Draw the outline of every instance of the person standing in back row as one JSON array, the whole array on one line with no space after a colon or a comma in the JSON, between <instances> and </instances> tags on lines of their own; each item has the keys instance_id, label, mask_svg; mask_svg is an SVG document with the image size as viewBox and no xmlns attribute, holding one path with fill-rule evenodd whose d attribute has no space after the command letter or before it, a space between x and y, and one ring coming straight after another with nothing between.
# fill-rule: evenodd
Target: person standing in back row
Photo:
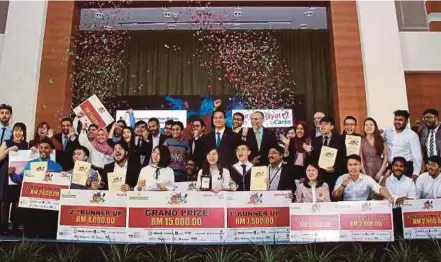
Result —
<instances>
[{"instance_id":1,"label":"person standing in back row","mask_svg":"<svg viewBox=\"0 0 441 262\"><path fill-rule=\"evenodd\" d=\"M246 141L250 148L252 152L251 158L254 165L269 165L268 156L269 148L274 147L278 145L277 138L273 132L268 129L263 127L264 118L264 114L260 111L256 111L251 114L251 118L252 130L250 130L251 136L248 136Z\"/></svg>"},{"instance_id":2,"label":"person standing in back row","mask_svg":"<svg viewBox=\"0 0 441 262\"><path fill-rule=\"evenodd\" d=\"M424 111L423 116L425 127L422 131L420 139L423 152L423 156L426 163L427 159L432 156L440 156L441 148L441 132L439 120L439 114L437 110L433 109L428 109Z\"/></svg>"}]
</instances>

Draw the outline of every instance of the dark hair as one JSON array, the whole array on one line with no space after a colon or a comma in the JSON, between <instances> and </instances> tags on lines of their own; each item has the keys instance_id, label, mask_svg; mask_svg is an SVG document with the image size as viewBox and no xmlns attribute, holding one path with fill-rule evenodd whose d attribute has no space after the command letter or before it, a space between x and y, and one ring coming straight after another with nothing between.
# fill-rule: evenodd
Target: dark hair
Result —
<instances>
[{"instance_id":1,"label":"dark hair","mask_svg":"<svg viewBox=\"0 0 441 262\"><path fill-rule=\"evenodd\" d=\"M48 145L52 148L50 149L54 149L55 147L51 139L46 137L44 138L39 141L39 145L44 144L42 143L50 144Z\"/></svg>"},{"instance_id":2,"label":"dark hair","mask_svg":"<svg viewBox=\"0 0 441 262\"><path fill-rule=\"evenodd\" d=\"M274 149L279 152L283 157L284 153L284 148L280 147L282 146L276 145L271 145L268 150L269 153L269 150Z\"/></svg>"},{"instance_id":3,"label":"dark hair","mask_svg":"<svg viewBox=\"0 0 441 262\"><path fill-rule=\"evenodd\" d=\"M160 119L156 118L153 117L149 119L148 122L155 122L159 128L160 124L159 120Z\"/></svg>"},{"instance_id":4,"label":"dark hair","mask_svg":"<svg viewBox=\"0 0 441 262\"><path fill-rule=\"evenodd\" d=\"M308 188L312 188L311 187L309 184L309 180L306 174L306 169L310 166L314 167L318 172L317 183L316 188L321 187L323 184L323 179L320 170L320 168L317 163L315 163L311 162L306 165L304 177L306 178L303 181L303 185Z\"/></svg>"},{"instance_id":5,"label":"dark hair","mask_svg":"<svg viewBox=\"0 0 441 262\"><path fill-rule=\"evenodd\" d=\"M82 150L88 158L90 155L90 151L85 147L80 145L78 146L74 149L74 151L77 150Z\"/></svg>"},{"instance_id":6,"label":"dark hair","mask_svg":"<svg viewBox=\"0 0 441 262\"><path fill-rule=\"evenodd\" d=\"M260 111L255 111L251 114L255 114L256 113L261 115L263 119L265 118L264 113Z\"/></svg>"},{"instance_id":7,"label":"dark hair","mask_svg":"<svg viewBox=\"0 0 441 262\"><path fill-rule=\"evenodd\" d=\"M433 155L435 156L432 156L428 158L428 162L431 161L429 162L434 162L438 164L438 166L440 166L441 168L441 157L439 156Z\"/></svg>"},{"instance_id":8,"label":"dark hair","mask_svg":"<svg viewBox=\"0 0 441 262\"><path fill-rule=\"evenodd\" d=\"M125 144L125 142L121 140L114 143L114 148L118 145L120 145L127 153L129 152L129 148L127 144L126 142Z\"/></svg>"},{"instance_id":9,"label":"dark hair","mask_svg":"<svg viewBox=\"0 0 441 262\"><path fill-rule=\"evenodd\" d=\"M217 167L219 171L219 174L222 180L223 180L223 167L219 160L220 158L220 153L218 149L216 148L212 148L208 150L206 156L212 151L214 150L215 151L218 153L218 158ZM207 157L205 157L205 160L202 169L202 175L204 175L211 176L210 171L210 165L207 159Z\"/></svg>"},{"instance_id":10,"label":"dark hair","mask_svg":"<svg viewBox=\"0 0 441 262\"><path fill-rule=\"evenodd\" d=\"M18 122L14 124L12 130L13 131L17 129L18 129L22 130L23 134L23 140L26 141L27 134L26 130L26 126L25 124L21 122ZM14 137L10 138L13 139L13 138Z\"/></svg>"},{"instance_id":11,"label":"dark hair","mask_svg":"<svg viewBox=\"0 0 441 262\"><path fill-rule=\"evenodd\" d=\"M98 126L95 124L91 124L88 126L88 130L93 127L97 129L98 129Z\"/></svg>"},{"instance_id":12,"label":"dark hair","mask_svg":"<svg viewBox=\"0 0 441 262\"><path fill-rule=\"evenodd\" d=\"M394 115L396 116L400 116L404 117L407 122L408 118L409 120L410 114L407 110L396 110L395 112L394 110Z\"/></svg>"},{"instance_id":13,"label":"dark hair","mask_svg":"<svg viewBox=\"0 0 441 262\"><path fill-rule=\"evenodd\" d=\"M344 124L346 121L347 120L352 120L356 123L354 124L357 124L357 119L353 116L347 116L344 120Z\"/></svg>"},{"instance_id":14,"label":"dark hair","mask_svg":"<svg viewBox=\"0 0 441 262\"><path fill-rule=\"evenodd\" d=\"M39 122L41 123L37 126L34 136L34 140L37 144L40 140L40 136L39 138L38 130L44 126L46 126L49 131L50 127L48 123L49 122Z\"/></svg>"},{"instance_id":15,"label":"dark hair","mask_svg":"<svg viewBox=\"0 0 441 262\"><path fill-rule=\"evenodd\" d=\"M133 129L128 126L124 126L126 127L123 127L121 134L121 140L119 141L122 141L127 144L128 148L133 148L135 145L135 134L133 130ZM127 143L124 139L122 135L126 129L130 131L131 135L131 138L129 143Z\"/></svg>"},{"instance_id":16,"label":"dark hair","mask_svg":"<svg viewBox=\"0 0 441 262\"><path fill-rule=\"evenodd\" d=\"M439 112L435 109L431 108L430 109L426 109L423 113L423 115L428 114L428 113L433 115L437 117L439 116Z\"/></svg>"},{"instance_id":17,"label":"dark hair","mask_svg":"<svg viewBox=\"0 0 441 262\"><path fill-rule=\"evenodd\" d=\"M4 109L9 111L11 115L12 113L12 107L10 105L6 104L2 103L4 104L0 104L0 110Z\"/></svg>"},{"instance_id":18,"label":"dark hair","mask_svg":"<svg viewBox=\"0 0 441 262\"><path fill-rule=\"evenodd\" d=\"M407 162L407 160L403 157L397 156L399 157L394 157L392 163L393 166L395 163L396 162L402 162L406 168Z\"/></svg>"},{"instance_id":19,"label":"dark hair","mask_svg":"<svg viewBox=\"0 0 441 262\"><path fill-rule=\"evenodd\" d=\"M237 112L233 114L233 119L235 115L236 116L240 116L242 120L243 121L245 117L244 116L242 113L238 112Z\"/></svg>"},{"instance_id":20,"label":"dark hair","mask_svg":"<svg viewBox=\"0 0 441 262\"><path fill-rule=\"evenodd\" d=\"M288 127L284 132L284 135L287 136L287 135L290 130L294 130L295 133L296 127L297 126L290 126L292 127Z\"/></svg>"},{"instance_id":21,"label":"dark hair","mask_svg":"<svg viewBox=\"0 0 441 262\"><path fill-rule=\"evenodd\" d=\"M67 117L66 117L62 119L61 119L60 123L67 121L71 123L69 124L73 124L73 120L71 118Z\"/></svg>"},{"instance_id":22,"label":"dark hair","mask_svg":"<svg viewBox=\"0 0 441 262\"><path fill-rule=\"evenodd\" d=\"M250 146L245 142L246 141L241 140L240 141L237 145L235 149L238 150L236 149L240 146L245 146L249 149L247 150L251 150Z\"/></svg>"},{"instance_id":23,"label":"dark hair","mask_svg":"<svg viewBox=\"0 0 441 262\"><path fill-rule=\"evenodd\" d=\"M303 127L304 131L304 136L301 138L300 139L297 135L292 139L294 140L294 144L296 151L302 153L306 153L305 149L303 148L303 144L307 142L306 141L310 139L309 135L310 135L309 129L307 123L304 121L300 121L295 124L295 129L296 131L299 125L300 125Z\"/></svg>"},{"instance_id":24,"label":"dark hair","mask_svg":"<svg viewBox=\"0 0 441 262\"><path fill-rule=\"evenodd\" d=\"M374 134L373 132L374 140L374 146L376 150L376 155L380 156L383 154L384 148L384 139L379 130L377 122L373 119L373 118L369 117L365 119L364 124L365 125L367 121L369 121L373 122L374 126ZM367 135L363 127L363 134L365 138Z\"/></svg>"},{"instance_id":25,"label":"dark hair","mask_svg":"<svg viewBox=\"0 0 441 262\"><path fill-rule=\"evenodd\" d=\"M127 125L125 121L126 120L119 119L121 120L119 120L115 123L122 123L124 128L125 127L127 126Z\"/></svg>"},{"instance_id":26,"label":"dark hair","mask_svg":"<svg viewBox=\"0 0 441 262\"><path fill-rule=\"evenodd\" d=\"M224 118L226 118L226 114L224 110L220 109L217 109L213 111L212 116L212 121L214 117L214 114L219 112L223 114Z\"/></svg>"},{"instance_id":27,"label":"dark hair","mask_svg":"<svg viewBox=\"0 0 441 262\"><path fill-rule=\"evenodd\" d=\"M206 127L204 121L200 118L196 118L192 120L191 123L193 124L195 122L200 122L201 126L202 127Z\"/></svg>"},{"instance_id":28,"label":"dark hair","mask_svg":"<svg viewBox=\"0 0 441 262\"><path fill-rule=\"evenodd\" d=\"M324 123L322 122L328 123L332 125L335 125L335 122L333 118L331 117L325 116L318 122L320 123Z\"/></svg>"},{"instance_id":29,"label":"dark hair","mask_svg":"<svg viewBox=\"0 0 441 262\"><path fill-rule=\"evenodd\" d=\"M147 128L147 123L145 122L146 121L140 120L135 123L135 127L137 127L141 125L145 125Z\"/></svg>"},{"instance_id":30,"label":"dark hair","mask_svg":"<svg viewBox=\"0 0 441 262\"><path fill-rule=\"evenodd\" d=\"M168 167L169 164L171 160L171 155L169 150L168 147L161 145L159 145L155 147L152 152L156 149L158 149L160 153L160 159L158 165L158 167L163 168Z\"/></svg>"},{"instance_id":31,"label":"dark hair","mask_svg":"<svg viewBox=\"0 0 441 262\"><path fill-rule=\"evenodd\" d=\"M178 126L182 129L180 130L184 130L184 126L182 122L178 121L175 121L172 123L172 127L177 125Z\"/></svg>"},{"instance_id":32,"label":"dark hair","mask_svg":"<svg viewBox=\"0 0 441 262\"><path fill-rule=\"evenodd\" d=\"M353 160L355 160L361 163L361 157L359 155L355 154L350 154L352 155L347 156L347 162L352 159Z\"/></svg>"},{"instance_id":33,"label":"dark hair","mask_svg":"<svg viewBox=\"0 0 441 262\"><path fill-rule=\"evenodd\" d=\"M165 125L173 125L174 121L170 119L171 120L167 120L165 123Z\"/></svg>"}]
</instances>

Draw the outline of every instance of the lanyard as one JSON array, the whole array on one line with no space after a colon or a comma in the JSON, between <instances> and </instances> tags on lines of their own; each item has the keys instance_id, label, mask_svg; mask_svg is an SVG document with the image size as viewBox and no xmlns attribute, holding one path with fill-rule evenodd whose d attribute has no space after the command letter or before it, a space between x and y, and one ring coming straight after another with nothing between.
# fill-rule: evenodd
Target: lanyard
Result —
<instances>
[{"instance_id":1,"label":"lanyard","mask_svg":"<svg viewBox=\"0 0 441 262\"><path fill-rule=\"evenodd\" d=\"M281 167L279 168L272 178L271 177L271 167L269 167L269 171L270 179L269 188L270 188L273 181L277 176L280 171L281 171Z\"/></svg>"}]
</instances>

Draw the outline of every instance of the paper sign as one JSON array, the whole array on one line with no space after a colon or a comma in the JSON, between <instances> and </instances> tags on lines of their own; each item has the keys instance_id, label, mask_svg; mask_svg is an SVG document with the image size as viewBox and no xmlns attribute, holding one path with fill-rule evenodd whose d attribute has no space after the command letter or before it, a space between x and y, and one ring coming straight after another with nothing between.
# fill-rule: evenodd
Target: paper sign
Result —
<instances>
[{"instance_id":1,"label":"paper sign","mask_svg":"<svg viewBox=\"0 0 441 262\"><path fill-rule=\"evenodd\" d=\"M151 118L156 118L159 120L161 129L165 127L165 123L167 120L180 121L185 125L187 122L187 110L132 110L136 121L142 120L146 122ZM116 119L123 120L128 124L130 123L129 115L126 111L122 110L118 110L116 114Z\"/></svg>"},{"instance_id":2,"label":"paper sign","mask_svg":"<svg viewBox=\"0 0 441 262\"><path fill-rule=\"evenodd\" d=\"M26 163L30 161L38 158L39 156L38 152L35 152L35 153L30 150L21 150L17 151L13 151L9 152L9 167L13 167L16 169L14 173L19 174L23 172L23 168L25 167ZM50 158L51 160L55 161L55 150L51 153ZM18 185L12 181L9 176L9 185Z\"/></svg>"},{"instance_id":3,"label":"paper sign","mask_svg":"<svg viewBox=\"0 0 441 262\"><path fill-rule=\"evenodd\" d=\"M346 135L345 142L347 152L347 156L355 154L355 155L359 155L360 154L361 138L360 136Z\"/></svg>"},{"instance_id":4,"label":"paper sign","mask_svg":"<svg viewBox=\"0 0 441 262\"><path fill-rule=\"evenodd\" d=\"M108 185L109 191L121 191L121 186L125 184L125 175L121 173L117 172L112 172L114 173L109 173L107 174L108 178Z\"/></svg>"},{"instance_id":5,"label":"paper sign","mask_svg":"<svg viewBox=\"0 0 441 262\"><path fill-rule=\"evenodd\" d=\"M254 112L259 111L264 114L264 119L263 126L271 128L276 127L293 127L293 116L292 109L257 109L255 110L232 110L232 114L239 112L244 115L244 120L243 127L248 127L248 128L252 127L251 122L251 114Z\"/></svg>"},{"instance_id":6,"label":"paper sign","mask_svg":"<svg viewBox=\"0 0 441 262\"><path fill-rule=\"evenodd\" d=\"M332 167L335 165L335 161L337 156L337 149L325 146L322 146L319 159L319 164L318 162L319 167L324 169Z\"/></svg>"},{"instance_id":7,"label":"paper sign","mask_svg":"<svg viewBox=\"0 0 441 262\"><path fill-rule=\"evenodd\" d=\"M251 170L250 191L267 191L268 189L268 182L269 178L268 171L268 167L266 166L258 166L256 167L252 167Z\"/></svg>"},{"instance_id":8,"label":"paper sign","mask_svg":"<svg viewBox=\"0 0 441 262\"><path fill-rule=\"evenodd\" d=\"M75 161L74 169L73 171L72 184L75 184L85 186L87 182L87 178L88 179L91 166L91 163L83 161Z\"/></svg>"},{"instance_id":9,"label":"paper sign","mask_svg":"<svg viewBox=\"0 0 441 262\"><path fill-rule=\"evenodd\" d=\"M94 95L89 98L83 102L77 107L72 111L77 115L81 112L83 112L87 122L95 124L100 128L105 127L114 121L113 117L110 114L96 95Z\"/></svg>"}]
</instances>

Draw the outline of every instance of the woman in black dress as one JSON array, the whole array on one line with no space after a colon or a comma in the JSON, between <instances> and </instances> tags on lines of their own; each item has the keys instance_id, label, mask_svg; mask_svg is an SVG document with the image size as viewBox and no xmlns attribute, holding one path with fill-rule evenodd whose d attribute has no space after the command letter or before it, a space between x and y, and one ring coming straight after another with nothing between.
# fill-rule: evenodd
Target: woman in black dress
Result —
<instances>
[{"instance_id":1,"label":"woman in black dress","mask_svg":"<svg viewBox=\"0 0 441 262\"><path fill-rule=\"evenodd\" d=\"M9 166L9 152L20 150L29 150L28 142L26 142L26 126L22 123L16 123L13 127L12 136L10 140L4 141L0 147L0 167L1 165L0 173L2 176L0 180L0 194L1 206L0 210L1 224L1 232L3 233L8 231L8 227L11 229L17 229L19 221L17 218L17 209L21 186L19 185L9 185L9 176L8 172ZM11 222L11 227L9 227L9 222Z\"/></svg>"}]
</instances>

